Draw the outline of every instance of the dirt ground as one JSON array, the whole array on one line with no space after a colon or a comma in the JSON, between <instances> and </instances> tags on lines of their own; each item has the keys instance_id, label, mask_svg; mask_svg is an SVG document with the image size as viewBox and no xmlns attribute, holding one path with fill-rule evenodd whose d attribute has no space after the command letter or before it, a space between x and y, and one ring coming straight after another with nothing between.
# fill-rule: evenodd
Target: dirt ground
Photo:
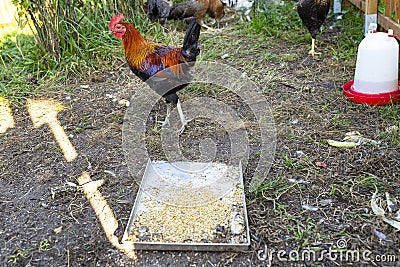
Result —
<instances>
[{"instance_id":1,"label":"dirt ground","mask_svg":"<svg viewBox=\"0 0 400 267\"><path fill-rule=\"evenodd\" d=\"M25 106L11 108L16 125L0 136L0 265L5 266L266 266L345 266L395 266L400 264L400 232L374 215L371 209L371 198L376 189L382 198L386 192L396 199L400 194L399 180L400 164L399 109L397 105L386 107L373 107L352 103L344 96L341 88L344 82L353 79L355 61L338 61L330 48L334 46L336 36L341 34L339 29L327 30L320 39L318 48L323 53L313 58L307 55L309 43L260 42L258 38L250 39L222 30L221 36L235 40L241 47L239 56L234 55L235 49L221 51L214 60L244 72L263 88L263 93L270 103L274 117L277 139L273 163L261 190L247 194L251 244L247 252L208 252L138 251L133 261L109 242L97 217L81 189L72 185L83 172L88 172L92 180L106 180L98 190L108 202L119 224L116 235L121 236L126 226L138 188L128 169L122 146L122 130L126 108L117 102L122 99L129 100L141 82L131 74L125 65L105 73L98 73L87 80L70 81L55 90L43 90L37 98L52 99L61 103L66 108L58 113L58 119L78 154L74 161L67 162L47 125L35 129ZM225 101L241 115L251 136L250 159L244 174L245 181L249 179L258 161L259 132L253 126L254 118L235 95L218 89L196 92L195 85L180 94L183 102L194 95L211 96ZM229 140L216 125L203 120L196 120L189 123L187 130L181 136L180 145L187 158L196 158L199 152L194 148L203 137L213 138L224 153L229 147ZM305 259L283 262L278 259L276 252L282 250L287 253L307 250L320 251L338 248L339 241L347 242L342 251L367 251L374 261L341 259L337 257L313 261ZM150 156L155 159L163 158L160 131L153 126L157 115L165 116L165 105L160 101L148 119L147 143ZM340 140L350 131L359 131L364 137L379 141L379 145L364 144L354 148L336 148L328 145L326 139ZM376 255L386 255L387 262L378 262ZM262 57L267 52L282 57ZM220 57L227 53L231 55L226 58Z\"/></svg>"}]
</instances>

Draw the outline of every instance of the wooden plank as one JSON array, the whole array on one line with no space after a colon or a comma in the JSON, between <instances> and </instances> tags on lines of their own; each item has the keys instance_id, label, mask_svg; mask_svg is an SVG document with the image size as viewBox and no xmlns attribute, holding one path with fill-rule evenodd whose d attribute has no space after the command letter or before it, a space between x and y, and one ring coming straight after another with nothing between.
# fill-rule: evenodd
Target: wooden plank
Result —
<instances>
[{"instance_id":1,"label":"wooden plank","mask_svg":"<svg viewBox=\"0 0 400 267\"><path fill-rule=\"evenodd\" d=\"M391 0L386 0L384 1L385 3L385 16L390 17L390 16L392 12L392 10L393 6L392 8L393 1Z\"/></svg>"},{"instance_id":2,"label":"wooden plank","mask_svg":"<svg viewBox=\"0 0 400 267\"><path fill-rule=\"evenodd\" d=\"M400 19L400 1L397 1L395 2L396 6L396 12L395 10L396 14L396 22L399 23Z\"/></svg>"},{"instance_id":3,"label":"wooden plank","mask_svg":"<svg viewBox=\"0 0 400 267\"><path fill-rule=\"evenodd\" d=\"M366 0L366 5L365 14L376 14L378 13L377 9L378 5L378 0Z\"/></svg>"},{"instance_id":4,"label":"wooden plank","mask_svg":"<svg viewBox=\"0 0 400 267\"><path fill-rule=\"evenodd\" d=\"M366 5L365 1L361 0L346 0L351 3L359 9L364 12L365 11L365 7Z\"/></svg>"},{"instance_id":5,"label":"wooden plank","mask_svg":"<svg viewBox=\"0 0 400 267\"><path fill-rule=\"evenodd\" d=\"M390 11L389 18L395 11L395 0L391 0L389 1L390 3L389 2L390 7Z\"/></svg>"},{"instance_id":6,"label":"wooden plank","mask_svg":"<svg viewBox=\"0 0 400 267\"><path fill-rule=\"evenodd\" d=\"M380 13L378 13L378 17L379 25L385 29L387 31L388 29L392 29L394 33L397 37L400 37L400 25L389 18Z\"/></svg>"},{"instance_id":7,"label":"wooden plank","mask_svg":"<svg viewBox=\"0 0 400 267\"><path fill-rule=\"evenodd\" d=\"M374 14L379 13L377 14L378 18L378 23L381 27L387 31L388 29L392 29L394 33L399 39L400 35L400 24L398 23L400 19L400 0L394 0L396 4L396 10L397 22L394 21L390 18L381 13L377 12L377 0L373 0L371 3L371 0L364 1L362 0L347 0L347 2L351 3L359 9L364 12L366 11L368 4L369 9L368 11L373 13L365 13L368 14ZM376 4L376 7L375 12L371 7Z\"/></svg>"}]
</instances>

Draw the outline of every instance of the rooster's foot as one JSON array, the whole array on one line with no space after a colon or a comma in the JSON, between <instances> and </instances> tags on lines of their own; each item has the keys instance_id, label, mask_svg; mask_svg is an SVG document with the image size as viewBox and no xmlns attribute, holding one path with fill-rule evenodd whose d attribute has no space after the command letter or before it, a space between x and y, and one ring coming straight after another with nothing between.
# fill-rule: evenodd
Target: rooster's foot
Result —
<instances>
[{"instance_id":1,"label":"rooster's foot","mask_svg":"<svg viewBox=\"0 0 400 267\"><path fill-rule=\"evenodd\" d=\"M159 123L160 128L163 128L165 126L170 126L169 118L165 118L165 120L163 121L157 121L158 125Z\"/></svg>"},{"instance_id":2,"label":"rooster's foot","mask_svg":"<svg viewBox=\"0 0 400 267\"><path fill-rule=\"evenodd\" d=\"M310 55L314 57L315 55L319 55L323 53L319 52L314 51L316 50L311 50L307 53Z\"/></svg>"},{"instance_id":3,"label":"rooster's foot","mask_svg":"<svg viewBox=\"0 0 400 267\"><path fill-rule=\"evenodd\" d=\"M186 126L191 120L183 120L185 121L181 121L182 125L180 129L176 132L180 135L184 132Z\"/></svg>"}]
</instances>

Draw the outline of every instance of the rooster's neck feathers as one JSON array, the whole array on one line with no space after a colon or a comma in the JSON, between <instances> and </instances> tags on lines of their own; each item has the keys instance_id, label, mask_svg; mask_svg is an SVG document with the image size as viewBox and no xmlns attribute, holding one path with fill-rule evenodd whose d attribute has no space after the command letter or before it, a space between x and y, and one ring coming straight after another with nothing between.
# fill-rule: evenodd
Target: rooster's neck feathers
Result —
<instances>
[{"instance_id":1,"label":"rooster's neck feathers","mask_svg":"<svg viewBox=\"0 0 400 267\"><path fill-rule=\"evenodd\" d=\"M148 42L142 37L137 29L132 25L128 23L122 23L126 28L126 32L123 37L122 42L124 47L126 59L130 65L136 68L141 64L148 54L154 53L154 48L156 45Z\"/></svg>"}]
</instances>

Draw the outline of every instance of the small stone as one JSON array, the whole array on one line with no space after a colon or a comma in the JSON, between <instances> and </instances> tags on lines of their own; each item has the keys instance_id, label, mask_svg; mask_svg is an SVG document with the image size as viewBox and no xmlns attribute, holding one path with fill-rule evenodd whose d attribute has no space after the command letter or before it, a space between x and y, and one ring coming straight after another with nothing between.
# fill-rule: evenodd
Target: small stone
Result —
<instances>
[{"instance_id":1,"label":"small stone","mask_svg":"<svg viewBox=\"0 0 400 267\"><path fill-rule=\"evenodd\" d=\"M139 226L138 232L140 233L144 233L148 231L148 227L146 226L141 226L140 228Z\"/></svg>"},{"instance_id":2,"label":"small stone","mask_svg":"<svg viewBox=\"0 0 400 267\"><path fill-rule=\"evenodd\" d=\"M374 228L373 231L374 233L379 239L384 240L388 237L383 233L379 231Z\"/></svg>"},{"instance_id":3,"label":"small stone","mask_svg":"<svg viewBox=\"0 0 400 267\"><path fill-rule=\"evenodd\" d=\"M130 101L123 99L122 99L118 101L118 105L120 106L124 106L129 107L130 105Z\"/></svg>"},{"instance_id":4,"label":"small stone","mask_svg":"<svg viewBox=\"0 0 400 267\"><path fill-rule=\"evenodd\" d=\"M141 233L138 235L138 239L141 240L146 240L148 237L146 233Z\"/></svg>"},{"instance_id":5,"label":"small stone","mask_svg":"<svg viewBox=\"0 0 400 267\"><path fill-rule=\"evenodd\" d=\"M304 204L303 203L302 208L310 211L317 211L318 209L319 208L308 204Z\"/></svg>"},{"instance_id":6,"label":"small stone","mask_svg":"<svg viewBox=\"0 0 400 267\"><path fill-rule=\"evenodd\" d=\"M221 56L221 59L225 59L225 58L229 57L229 54L225 54Z\"/></svg>"},{"instance_id":7,"label":"small stone","mask_svg":"<svg viewBox=\"0 0 400 267\"><path fill-rule=\"evenodd\" d=\"M243 223L243 219L240 213L238 212L234 212L231 216L230 227L231 233L235 235L238 235L242 233L244 228Z\"/></svg>"},{"instance_id":8,"label":"small stone","mask_svg":"<svg viewBox=\"0 0 400 267\"><path fill-rule=\"evenodd\" d=\"M225 227L220 225L217 225L216 227L216 231L219 232L225 232Z\"/></svg>"}]
</instances>

